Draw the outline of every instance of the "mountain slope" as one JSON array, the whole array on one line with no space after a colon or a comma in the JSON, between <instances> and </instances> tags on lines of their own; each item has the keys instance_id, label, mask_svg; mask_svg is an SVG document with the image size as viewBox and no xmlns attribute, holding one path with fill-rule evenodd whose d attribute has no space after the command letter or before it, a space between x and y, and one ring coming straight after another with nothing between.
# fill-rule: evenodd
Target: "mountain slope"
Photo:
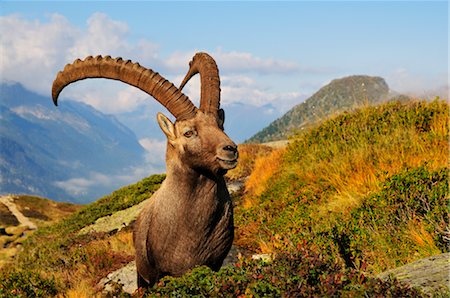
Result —
<instances>
[{"instance_id":1,"label":"mountain slope","mask_svg":"<svg viewBox=\"0 0 450 298\"><path fill-rule=\"evenodd\" d=\"M264 260L256 260L241 256L236 264L214 272L204 267L197 268L179 278L166 277L150 290L149 296L225 296L348 297L429 297L393 279L381 280L373 278L379 272L425 257L448 251L447 211L448 199L448 122L449 108L446 102L435 101L404 104L391 103L337 116L312 129L307 129L295 137L288 147L268 157L259 153L251 175L260 179L263 189L258 195L246 187L244 194L234 196L236 236L234 244L250 249L253 253L266 253ZM132 232L130 226L105 232L79 233L85 228L105 217L140 203L156 191L165 176L155 176L121 189L93 203L56 225L40 229L26 241L14 265L0 271L0 295L61 295L77 297L100 295L101 290L96 286L101 278L129 263L133 259ZM439 280L442 289L427 287L437 297L448 297L448 280ZM128 297L117 283L110 283L111 287L117 291L110 296ZM267 173L267 166L275 167L267 180L261 180L262 172ZM442 271L449 266L434 267Z\"/></svg>"},{"instance_id":2,"label":"mountain slope","mask_svg":"<svg viewBox=\"0 0 450 298\"><path fill-rule=\"evenodd\" d=\"M403 103L395 102L360 109L353 113L344 113L327 120L316 127L301 132L293 137L287 149L276 158L266 157L254 163L265 165L253 171L245 185L250 186L252 181L258 181L261 186L257 192L246 187L243 209L244 217L237 217L238 234L236 238L239 244L266 252L276 251L280 248L294 248L305 243L314 243L326 254L331 254L345 262L348 267L362 267L364 271L375 274L415 260L448 251L448 182L448 137L449 105L444 101ZM270 176L262 181L263 173L273 166Z\"/></svg>"},{"instance_id":3,"label":"mountain slope","mask_svg":"<svg viewBox=\"0 0 450 298\"><path fill-rule=\"evenodd\" d=\"M25 89L19 84L1 84L0 89L1 100L0 107L0 140L1 144L0 159L0 168L1 172L0 193L22 193L38 195L61 201L66 200L81 202L101 195L121 185L96 185L94 180L97 175L104 179L110 174L126 175L122 172L144 163L144 151L130 130L117 121L114 117L102 114L89 106L78 102L64 101L57 109L48 97L41 96ZM88 179L93 179L90 185Z\"/></svg>"},{"instance_id":4,"label":"mountain slope","mask_svg":"<svg viewBox=\"0 0 450 298\"><path fill-rule=\"evenodd\" d=\"M286 139L293 129L299 129L335 113L346 110L350 110L363 105L370 104L377 104L387 99L389 91L388 86L382 77L360 76L350 76L334 80L330 83L322 88L302 103L294 107L284 115L246 141L248 143L256 142L257 143Z\"/></svg>"}]
</instances>

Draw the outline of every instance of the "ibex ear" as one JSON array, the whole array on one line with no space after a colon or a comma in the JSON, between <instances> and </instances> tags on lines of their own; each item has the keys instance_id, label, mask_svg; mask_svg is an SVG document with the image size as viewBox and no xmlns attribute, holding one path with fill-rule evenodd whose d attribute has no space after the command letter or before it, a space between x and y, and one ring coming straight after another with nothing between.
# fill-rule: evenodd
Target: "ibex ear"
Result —
<instances>
[{"instance_id":1,"label":"ibex ear","mask_svg":"<svg viewBox=\"0 0 450 298\"><path fill-rule=\"evenodd\" d=\"M219 109L218 112L219 124L222 128L223 127L225 120L225 113L223 109Z\"/></svg>"},{"instance_id":2,"label":"ibex ear","mask_svg":"<svg viewBox=\"0 0 450 298\"><path fill-rule=\"evenodd\" d=\"M158 113L157 116L158 123L160 127L164 133L167 137L169 141L173 141L176 139L175 130L174 124L164 115L162 113Z\"/></svg>"}]
</instances>

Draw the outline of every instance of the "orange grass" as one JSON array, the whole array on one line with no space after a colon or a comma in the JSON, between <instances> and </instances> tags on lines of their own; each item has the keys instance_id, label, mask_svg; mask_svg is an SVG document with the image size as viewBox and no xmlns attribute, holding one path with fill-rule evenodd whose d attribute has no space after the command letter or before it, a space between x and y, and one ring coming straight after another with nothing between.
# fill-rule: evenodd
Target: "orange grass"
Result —
<instances>
[{"instance_id":1,"label":"orange grass","mask_svg":"<svg viewBox=\"0 0 450 298\"><path fill-rule=\"evenodd\" d=\"M251 195L258 196L262 194L267 188L269 179L278 171L282 163L282 157L286 149L283 148L272 151L268 156L261 156L256 159L253 172L251 174L245 184L245 191ZM244 201L244 208L248 208L252 205L250 201Z\"/></svg>"}]
</instances>

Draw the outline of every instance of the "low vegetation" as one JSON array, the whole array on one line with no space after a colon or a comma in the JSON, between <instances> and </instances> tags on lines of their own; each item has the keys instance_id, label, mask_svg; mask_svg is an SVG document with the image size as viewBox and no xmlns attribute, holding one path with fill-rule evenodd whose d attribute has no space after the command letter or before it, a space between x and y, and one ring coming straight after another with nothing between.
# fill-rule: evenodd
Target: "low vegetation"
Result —
<instances>
[{"instance_id":1,"label":"low vegetation","mask_svg":"<svg viewBox=\"0 0 450 298\"><path fill-rule=\"evenodd\" d=\"M2 197L2 199L7 200L11 205L15 206L17 210L30 220L33 226L29 227L20 223L16 217L4 203L0 202L0 268L8 265L20 249L22 244L28 237L34 233L36 227L41 227L48 226L58 221L81 208L83 206L67 203L55 202L47 199L34 196L22 195L12 195Z\"/></svg>"},{"instance_id":2,"label":"low vegetation","mask_svg":"<svg viewBox=\"0 0 450 298\"><path fill-rule=\"evenodd\" d=\"M0 273L0 296L12 297L23 296L33 297L40 296L50 296L56 293L65 293L69 296L77 297L81 294L89 296L97 291L96 286L99 280L110 272L123 266L134 258L134 251L132 247L131 232L129 228L111 235L107 233L92 233L85 235L77 235L80 229L95 222L98 218L106 216L135 205L148 198L152 193L158 189L165 176L161 175L154 175L135 184L120 189L80 210L57 224L40 229L23 243L23 250L18 256L13 267L4 268Z\"/></svg>"},{"instance_id":3,"label":"low vegetation","mask_svg":"<svg viewBox=\"0 0 450 298\"><path fill-rule=\"evenodd\" d=\"M148 296L152 297L169 297L175 293L179 297L365 297L421 297L419 290L412 289L393 280L384 281L367 276L363 273L354 269L348 269L335 259L320 252L316 249L299 245L294 252L284 252L278 255L275 261L267 263L263 261L258 261L243 259L234 266L225 267L217 273L213 272L205 267L199 267L180 278L164 278L153 290Z\"/></svg>"},{"instance_id":4,"label":"low vegetation","mask_svg":"<svg viewBox=\"0 0 450 298\"><path fill-rule=\"evenodd\" d=\"M245 178L249 176L252 172L255 166L256 160L257 160L266 156L274 150L270 147L265 145L255 144L242 144L238 146L239 154L239 162L236 168L229 171L225 177L229 180L237 180Z\"/></svg>"},{"instance_id":5,"label":"low vegetation","mask_svg":"<svg viewBox=\"0 0 450 298\"><path fill-rule=\"evenodd\" d=\"M436 100L431 102L390 103L339 115L314 128L297 133L286 149L269 149L255 145L241 147L243 167L231 173L229 179L239 179L249 174L244 193L235 199L236 244L253 252L270 254L270 260L256 261L242 256L238 263L215 272L205 267L196 268L181 278L164 278L147 295L151 297L171 296L228 297L292 296L301 297L424 297L424 293L400 283L394 279L380 280L375 277L380 272L429 256L448 251L450 237L448 211L449 198L448 173L448 138L449 106L445 101ZM24 249L13 266L0 272L0 296L41 296L64 295L68 297L93 296L101 290L95 287L99 279L133 259L130 227L115 233L92 233L79 236L78 231L99 218L127 208L142 201L158 188L165 176L156 175L119 190L79 211L66 220L38 231L24 243ZM127 296L118 284L114 295ZM434 293L434 297L445 297L450 293L444 292Z\"/></svg>"},{"instance_id":6,"label":"low vegetation","mask_svg":"<svg viewBox=\"0 0 450 298\"><path fill-rule=\"evenodd\" d=\"M445 249L444 239L448 223L447 211L448 197L447 171L448 151L448 104L437 100L430 103L416 102L407 104L393 103L363 109L355 113L340 115L307 132L300 133L294 138L285 153L276 161L270 162L279 165L278 169L265 184L266 190L259 195L248 193L242 200L254 203L237 209L237 243L248 248L267 253L276 253L281 250L287 250L304 241L313 242L332 255L346 259L348 266L358 268L362 260L375 261L368 264L367 271L375 273ZM420 238L427 244L422 246L409 243ZM395 235L398 240L386 239L387 234Z\"/></svg>"}]
</instances>

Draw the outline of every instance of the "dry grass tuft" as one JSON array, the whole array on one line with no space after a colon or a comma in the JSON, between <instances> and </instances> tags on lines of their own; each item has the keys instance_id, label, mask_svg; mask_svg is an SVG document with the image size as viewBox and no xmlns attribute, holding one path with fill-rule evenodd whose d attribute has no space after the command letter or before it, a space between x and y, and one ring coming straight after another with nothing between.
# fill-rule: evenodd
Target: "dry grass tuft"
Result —
<instances>
[{"instance_id":1,"label":"dry grass tuft","mask_svg":"<svg viewBox=\"0 0 450 298\"><path fill-rule=\"evenodd\" d=\"M226 178L232 180L236 180L248 177L254 169L255 164L255 160L260 157L269 155L273 150L271 147L261 144L242 144L238 146L239 154L239 159L238 166L232 170L227 173Z\"/></svg>"},{"instance_id":2,"label":"dry grass tuft","mask_svg":"<svg viewBox=\"0 0 450 298\"><path fill-rule=\"evenodd\" d=\"M278 170L282 162L282 157L285 151L285 148L272 151L268 156L259 156L255 161L254 169L245 184L245 191L251 195L255 196L259 196L264 192L267 187L267 184L269 180Z\"/></svg>"}]
</instances>

